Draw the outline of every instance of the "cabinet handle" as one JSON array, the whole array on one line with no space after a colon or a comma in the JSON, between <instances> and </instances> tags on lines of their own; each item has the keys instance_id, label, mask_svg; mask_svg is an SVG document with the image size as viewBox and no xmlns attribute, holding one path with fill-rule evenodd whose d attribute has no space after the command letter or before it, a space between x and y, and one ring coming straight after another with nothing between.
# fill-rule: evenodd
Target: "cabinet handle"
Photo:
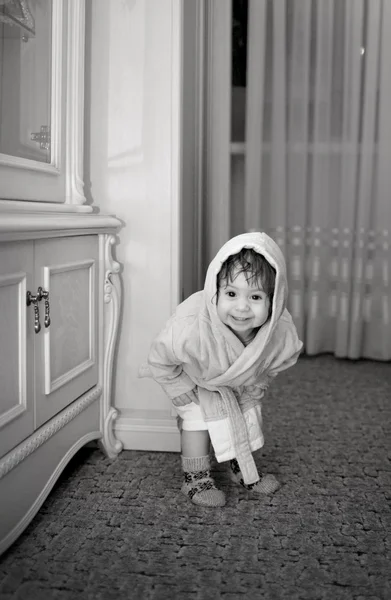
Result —
<instances>
[{"instance_id":1,"label":"cabinet handle","mask_svg":"<svg viewBox=\"0 0 391 600\"><path fill-rule=\"evenodd\" d=\"M27 291L26 298L27 307L31 305L29 304L34 304L34 328L36 335L41 329L41 327L39 317L39 310L38 303L40 300L37 295L33 295L30 291Z\"/></svg>"},{"instance_id":2,"label":"cabinet handle","mask_svg":"<svg viewBox=\"0 0 391 600\"><path fill-rule=\"evenodd\" d=\"M49 327L51 322L50 317L49 292L42 289L42 287L38 287L37 295L39 299L39 300L44 299L45 307L45 311L44 324L47 329Z\"/></svg>"},{"instance_id":3,"label":"cabinet handle","mask_svg":"<svg viewBox=\"0 0 391 600\"><path fill-rule=\"evenodd\" d=\"M35 333L39 333L41 326L39 316L39 310L38 303L44 298L45 306L45 311L44 324L47 329L51 324L50 315L49 292L45 290L39 285L36 295L31 294L31 292L27 290L26 299L27 306L30 306L30 304L34 304L34 327Z\"/></svg>"}]
</instances>

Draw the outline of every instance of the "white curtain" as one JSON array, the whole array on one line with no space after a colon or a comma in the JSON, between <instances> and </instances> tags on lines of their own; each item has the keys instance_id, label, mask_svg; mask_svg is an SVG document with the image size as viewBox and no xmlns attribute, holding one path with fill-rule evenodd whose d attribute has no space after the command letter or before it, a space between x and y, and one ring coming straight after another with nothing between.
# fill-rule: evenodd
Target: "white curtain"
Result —
<instances>
[{"instance_id":1,"label":"white curtain","mask_svg":"<svg viewBox=\"0 0 391 600\"><path fill-rule=\"evenodd\" d=\"M246 106L244 228L266 230L281 245L287 258L290 292L289 306L307 353L333 352L340 357L391 360L390 230L391 224L391 0L249 0Z\"/></svg>"}]
</instances>

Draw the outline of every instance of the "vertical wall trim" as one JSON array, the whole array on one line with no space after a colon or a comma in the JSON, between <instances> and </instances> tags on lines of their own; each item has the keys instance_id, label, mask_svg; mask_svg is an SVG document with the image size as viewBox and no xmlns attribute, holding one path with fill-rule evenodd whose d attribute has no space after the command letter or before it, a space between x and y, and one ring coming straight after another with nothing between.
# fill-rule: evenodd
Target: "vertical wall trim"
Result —
<instances>
[{"instance_id":1,"label":"vertical wall trim","mask_svg":"<svg viewBox=\"0 0 391 600\"><path fill-rule=\"evenodd\" d=\"M206 173L206 207L204 225L206 233L204 262L206 267L217 251L230 237L231 190L231 154L230 150L231 136L231 95L232 91L231 76L232 37L231 33L232 23L232 0L214 0L208 3L207 24L207 66L208 70L207 81L207 100Z\"/></svg>"},{"instance_id":2,"label":"vertical wall trim","mask_svg":"<svg viewBox=\"0 0 391 600\"><path fill-rule=\"evenodd\" d=\"M181 228L182 236L181 253L182 257L181 270L181 284L182 298L186 298L203 286L204 274L202 265L204 237L203 226L204 200L205 122L205 22L206 0L183 0L181 43L182 62L181 67L181 111L182 115L181 128L181 174L182 178L181 195Z\"/></svg>"},{"instance_id":3,"label":"vertical wall trim","mask_svg":"<svg viewBox=\"0 0 391 600\"><path fill-rule=\"evenodd\" d=\"M172 312L181 300L181 245L181 221L182 157L182 105L181 98L182 76L182 52L183 0L172 0L172 50L171 75L172 79L171 96L171 303Z\"/></svg>"},{"instance_id":4,"label":"vertical wall trim","mask_svg":"<svg viewBox=\"0 0 391 600\"><path fill-rule=\"evenodd\" d=\"M195 88L196 109L195 136L196 156L195 169L196 169L194 222L196 223L196 249L194 270L195 276L195 285L197 290L202 288L204 283L203 258L203 248L204 240L203 235L204 207L204 190L205 186L204 175L205 145L205 75L205 51L206 17L205 0L197 0L197 7L196 36L196 73Z\"/></svg>"}]
</instances>

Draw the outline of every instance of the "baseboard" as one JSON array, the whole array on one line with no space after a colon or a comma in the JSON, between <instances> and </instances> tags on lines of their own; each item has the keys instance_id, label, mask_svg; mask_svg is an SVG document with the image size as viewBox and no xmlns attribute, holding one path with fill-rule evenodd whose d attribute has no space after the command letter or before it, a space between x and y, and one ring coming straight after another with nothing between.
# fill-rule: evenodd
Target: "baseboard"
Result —
<instances>
[{"instance_id":1,"label":"baseboard","mask_svg":"<svg viewBox=\"0 0 391 600\"><path fill-rule=\"evenodd\" d=\"M128 410L120 410L120 416L115 423L115 437L123 443L124 450L148 450L153 451L176 452L180 452L180 437L175 418L168 411L150 411Z\"/></svg>"}]
</instances>

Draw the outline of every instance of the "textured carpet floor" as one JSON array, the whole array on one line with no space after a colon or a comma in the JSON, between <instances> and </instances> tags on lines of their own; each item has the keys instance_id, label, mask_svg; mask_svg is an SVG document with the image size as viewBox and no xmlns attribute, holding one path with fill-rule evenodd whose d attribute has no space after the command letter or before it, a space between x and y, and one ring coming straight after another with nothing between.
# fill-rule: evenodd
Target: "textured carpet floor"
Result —
<instances>
[{"instance_id":1,"label":"textured carpet floor","mask_svg":"<svg viewBox=\"0 0 391 600\"><path fill-rule=\"evenodd\" d=\"M228 498L226 508L208 509L193 506L179 491L181 480L179 454L124 451L113 463L95 449L82 449L67 467L53 491L30 526L0 561L0 599L14 598L30 600L63 599L117 600L122 599L195 600L244 598L329 600L391 600L391 365L382 363L338 361L328 356L314 358L301 358L297 366L276 379L264 405L266 445L256 458L260 468L276 474L284 485L272 498L255 499L229 481L227 465L216 465L216 479Z\"/></svg>"}]
</instances>

